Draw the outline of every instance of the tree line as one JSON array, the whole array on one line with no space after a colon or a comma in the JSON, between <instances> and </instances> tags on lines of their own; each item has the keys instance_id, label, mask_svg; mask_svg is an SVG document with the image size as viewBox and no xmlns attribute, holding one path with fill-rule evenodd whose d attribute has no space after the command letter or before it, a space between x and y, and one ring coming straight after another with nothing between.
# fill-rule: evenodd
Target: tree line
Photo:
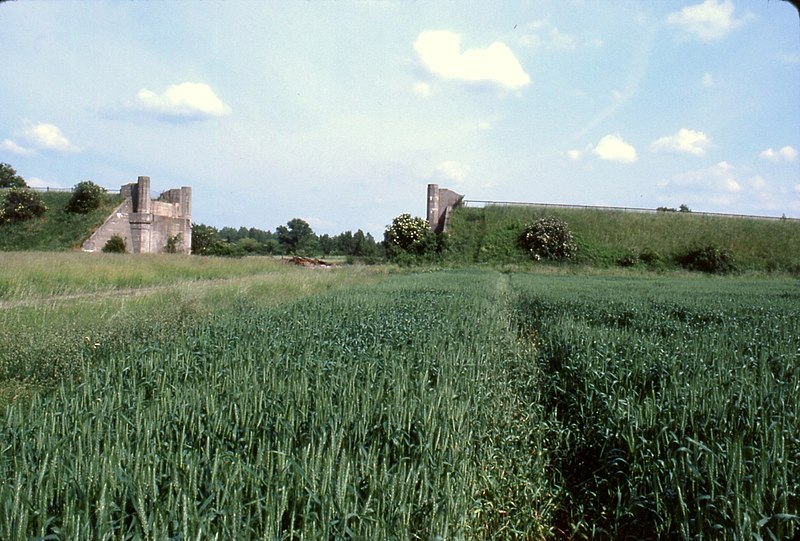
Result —
<instances>
[{"instance_id":1,"label":"tree line","mask_svg":"<svg viewBox=\"0 0 800 541\"><path fill-rule=\"evenodd\" d=\"M223 227L219 229L200 223L192 224L192 254L236 257L250 255L344 256L370 259L384 257L384 250L382 245L376 241L370 233L365 233L360 229L354 233L349 230L333 236L327 234L317 235L306 221L296 217L284 225L278 226L274 232L253 227Z\"/></svg>"}]
</instances>

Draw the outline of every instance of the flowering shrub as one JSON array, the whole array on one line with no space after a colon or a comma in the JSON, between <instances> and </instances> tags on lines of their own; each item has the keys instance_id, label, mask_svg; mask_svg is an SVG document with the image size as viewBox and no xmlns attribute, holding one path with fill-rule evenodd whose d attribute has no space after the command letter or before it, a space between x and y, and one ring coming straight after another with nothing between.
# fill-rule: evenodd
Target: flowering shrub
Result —
<instances>
[{"instance_id":1,"label":"flowering shrub","mask_svg":"<svg viewBox=\"0 0 800 541\"><path fill-rule=\"evenodd\" d=\"M99 207L102 201L102 197L106 190L91 181L84 181L79 183L73 188L72 196L66 207L66 212L85 214Z\"/></svg>"},{"instance_id":2,"label":"flowering shrub","mask_svg":"<svg viewBox=\"0 0 800 541\"><path fill-rule=\"evenodd\" d=\"M9 223L26 221L42 215L48 210L38 194L32 190L24 188L12 188L5 191L0 202L0 223Z\"/></svg>"},{"instance_id":3,"label":"flowering shrub","mask_svg":"<svg viewBox=\"0 0 800 541\"><path fill-rule=\"evenodd\" d=\"M406 213L396 217L384 233L384 244L388 258L392 260L402 259L406 256L423 256L433 254L436 250L436 236L430 229L427 221L419 217L414 217Z\"/></svg>"},{"instance_id":4,"label":"flowering shrub","mask_svg":"<svg viewBox=\"0 0 800 541\"><path fill-rule=\"evenodd\" d=\"M520 237L520 245L536 260L546 259L557 260L562 260L571 258L577 253L577 248L572 235L564 221L555 217L545 217L534 222L525 227Z\"/></svg>"}]
</instances>

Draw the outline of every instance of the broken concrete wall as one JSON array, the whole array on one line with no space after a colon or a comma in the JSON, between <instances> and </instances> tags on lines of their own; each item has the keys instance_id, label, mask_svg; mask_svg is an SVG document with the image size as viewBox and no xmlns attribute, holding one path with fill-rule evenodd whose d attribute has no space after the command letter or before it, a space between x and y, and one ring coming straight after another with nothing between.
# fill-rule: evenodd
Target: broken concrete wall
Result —
<instances>
[{"instance_id":1,"label":"broken concrete wall","mask_svg":"<svg viewBox=\"0 0 800 541\"><path fill-rule=\"evenodd\" d=\"M177 253L190 253L191 245L191 187L167 190L155 200L150 198L150 177L140 176L137 182L122 186L121 191L124 200L82 246L83 251L99 253L111 237L117 235L125 239L127 250L132 253L162 253L168 251L168 245L171 239L176 240L174 248Z\"/></svg>"},{"instance_id":2,"label":"broken concrete wall","mask_svg":"<svg viewBox=\"0 0 800 541\"><path fill-rule=\"evenodd\" d=\"M451 211L462 202L464 196L448 189L440 188L435 184L428 184L427 218L429 225L432 231L439 233L446 232Z\"/></svg>"}]
</instances>

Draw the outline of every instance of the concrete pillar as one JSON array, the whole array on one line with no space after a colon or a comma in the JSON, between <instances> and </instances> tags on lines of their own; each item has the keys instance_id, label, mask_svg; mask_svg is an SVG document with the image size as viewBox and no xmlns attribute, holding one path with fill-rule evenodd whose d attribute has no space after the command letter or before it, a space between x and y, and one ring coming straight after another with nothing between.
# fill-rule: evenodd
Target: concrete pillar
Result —
<instances>
[{"instance_id":1,"label":"concrete pillar","mask_svg":"<svg viewBox=\"0 0 800 541\"><path fill-rule=\"evenodd\" d=\"M139 176L137 184L137 196L135 212L149 214L151 211L150 186L150 176Z\"/></svg>"},{"instance_id":2,"label":"concrete pillar","mask_svg":"<svg viewBox=\"0 0 800 541\"><path fill-rule=\"evenodd\" d=\"M181 207L180 211L182 217L191 220L192 206L191 198L192 194L192 187L181 187Z\"/></svg>"},{"instance_id":3,"label":"concrete pillar","mask_svg":"<svg viewBox=\"0 0 800 541\"><path fill-rule=\"evenodd\" d=\"M182 236L183 238L183 252L187 254L191 253L192 231L191 227L192 223L192 187L181 187L181 209L183 228Z\"/></svg>"},{"instance_id":4,"label":"concrete pillar","mask_svg":"<svg viewBox=\"0 0 800 541\"><path fill-rule=\"evenodd\" d=\"M427 213L427 219L431 230L436 231L438 227L440 214L439 207L439 188L437 184L428 184Z\"/></svg>"},{"instance_id":5,"label":"concrete pillar","mask_svg":"<svg viewBox=\"0 0 800 541\"><path fill-rule=\"evenodd\" d=\"M139 176L133 193L135 197L133 202L134 204L133 212L129 214L129 220L131 232L131 245L130 250L134 253L149 253L151 250L151 231L153 218L152 213L150 194L150 178L146 176Z\"/></svg>"},{"instance_id":6,"label":"concrete pillar","mask_svg":"<svg viewBox=\"0 0 800 541\"><path fill-rule=\"evenodd\" d=\"M152 221L141 221L133 222L134 216L143 216L140 214L132 215L130 224L131 234L131 245L130 249L132 253L151 253L151 233Z\"/></svg>"}]
</instances>

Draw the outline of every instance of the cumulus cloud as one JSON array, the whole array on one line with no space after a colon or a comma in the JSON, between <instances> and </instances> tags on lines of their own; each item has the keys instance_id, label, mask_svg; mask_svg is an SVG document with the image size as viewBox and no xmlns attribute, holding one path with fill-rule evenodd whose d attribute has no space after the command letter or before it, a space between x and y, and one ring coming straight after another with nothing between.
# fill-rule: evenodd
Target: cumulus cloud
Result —
<instances>
[{"instance_id":1,"label":"cumulus cloud","mask_svg":"<svg viewBox=\"0 0 800 541\"><path fill-rule=\"evenodd\" d=\"M725 181L725 189L730 192L738 192L742 191L742 186L738 181L733 178L726 178Z\"/></svg>"},{"instance_id":2,"label":"cumulus cloud","mask_svg":"<svg viewBox=\"0 0 800 541\"><path fill-rule=\"evenodd\" d=\"M421 97L426 98L430 97L431 93L431 88L429 84L422 82L418 82L413 85L412 90L414 94Z\"/></svg>"},{"instance_id":3,"label":"cumulus cloud","mask_svg":"<svg viewBox=\"0 0 800 541\"><path fill-rule=\"evenodd\" d=\"M0 144L0 150L7 151L20 156L26 155L30 155L34 154L34 150L27 148L21 146L15 142L9 139L4 139Z\"/></svg>"},{"instance_id":4,"label":"cumulus cloud","mask_svg":"<svg viewBox=\"0 0 800 541\"><path fill-rule=\"evenodd\" d=\"M744 19L735 19L733 15L735 9L731 0L726 0L722 2L718 0L705 0L703 3L684 7L679 11L668 14L667 23L677 27L686 35L704 42L718 41L724 38L734 30L744 25Z\"/></svg>"},{"instance_id":5,"label":"cumulus cloud","mask_svg":"<svg viewBox=\"0 0 800 541\"><path fill-rule=\"evenodd\" d=\"M581 151L576 149L572 149L567 151L567 155L571 161L577 161L581 159L582 155Z\"/></svg>"},{"instance_id":6,"label":"cumulus cloud","mask_svg":"<svg viewBox=\"0 0 800 541\"><path fill-rule=\"evenodd\" d=\"M44 150L52 150L60 152L79 152L81 149L70 142L57 126L47 123L39 123L35 124L30 124L25 128L24 133L25 138L33 145Z\"/></svg>"},{"instance_id":7,"label":"cumulus cloud","mask_svg":"<svg viewBox=\"0 0 800 541\"><path fill-rule=\"evenodd\" d=\"M677 186L702 188L712 190L721 190L729 192L738 192L742 190L742 186L738 179L739 173L735 166L725 161L722 161L713 166L697 170L690 171L674 176L669 183Z\"/></svg>"},{"instance_id":8,"label":"cumulus cloud","mask_svg":"<svg viewBox=\"0 0 800 541\"><path fill-rule=\"evenodd\" d=\"M204 83L184 82L184 83L169 85L164 92L158 94L146 88L141 89L136 95L135 104L136 108L160 118L171 120L201 120L224 116L231 111L230 107L223 102L214 92L209 85Z\"/></svg>"},{"instance_id":9,"label":"cumulus cloud","mask_svg":"<svg viewBox=\"0 0 800 541\"><path fill-rule=\"evenodd\" d=\"M536 48L568 50L575 49L577 45L577 41L574 36L562 32L547 19L540 19L532 22L525 27L526 32L520 39L520 43L525 46Z\"/></svg>"},{"instance_id":10,"label":"cumulus cloud","mask_svg":"<svg viewBox=\"0 0 800 541\"><path fill-rule=\"evenodd\" d=\"M776 151L771 148L769 148L760 153L761 158L771 161L792 161L798 156L798 151L790 146L785 146Z\"/></svg>"},{"instance_id":11,"label":"cumulus cloud","mask_svg":"<svg viewBox=\"0 0 800 541\"><path fill-rule=\"evenodd\" d=\"M26 180L26 184L31 187L36 188L63 188L63 186L58 183L53 182L49 182L40 178L36 177L27 177Z\"/></svg>"},{"instance_id":12,"label":"cumulus cloud","mask_svg":"<svg viewBox=\"0 0 800 541\"><path fill-rule=\"evenodd\" d=\"M787 64L800 64L800 53L785 53L780 56L780 62Z\"/></svg>"},{"instance_id":13,"label":"cumulus cloud","mask_svg":"<svg viewBox=\"0 0 800 541\"><path fill-rule=\"evenodd\" d=\"M650 144L651 150L658 152L668 152L685 153L697 156L703 156L712 143L706 134L702 132L683 128L681 128L676 134L659 138Z\"/></svg>"},{"instance_id":14,"label":"cumulus cloud","mask_svg":"<svg viewBox=\"0 0 800 541\"><path fill-rule=\"evenodd\" d=\"M436 176L445 180L459 183L464 181L469 172L470 168L462 163L453 160L449 160L440 163L437 165L435 170Z\"/></svg>"},{"instance_id":15,"label":"cumulus cloud","mask_svg":"<svg viewBox=\"0 0 800 541\"><path fill-rule=\"evenodd\" d=\"M767 187L767 183L765 179L759 175L753 177L750 181L751 186L757 191L762 191Z\"/></svg>"},{"instance_id":16,"label":"cumulus cloud","mask_svg":"<svg viewBox=\"0 0 800 541\"><path fill-rule=\"evenodd\" d=\"M601 159L609 161L613 161L621 163L634 163L637 159L637 154L635 148L631 145L627 143L617 134L610 134L603 137L598 143L593 152Z\"/></svg>"},{"instance_id":17,"label":"cumulus cloud","mask_svg":"<svg viewBox=\"0 0 800 541\"><path fill-rule=\"evenodd\" d=\"M461 51L461 41L459 35L449 31L439 30L423 31L413 45L421 62L430 73L443 78L475 83L491 84L504 89L517 90L530 84L530 78L508 46L501 42L495 42L485 48L475 48Z\"/></svg>"}]
</instances>

